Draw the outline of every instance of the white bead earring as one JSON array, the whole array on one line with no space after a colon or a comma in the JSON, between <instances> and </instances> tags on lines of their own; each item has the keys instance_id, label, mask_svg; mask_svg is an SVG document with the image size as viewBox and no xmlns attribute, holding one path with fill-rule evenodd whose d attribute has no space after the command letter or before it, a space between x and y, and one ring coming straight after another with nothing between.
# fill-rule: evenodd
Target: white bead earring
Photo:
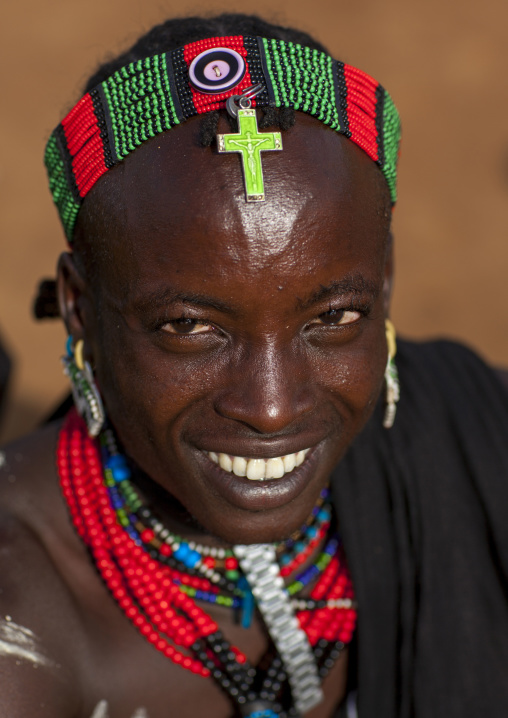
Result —
<instances>
[{"instance_id":1,"label":"white bead earring","mask_svg":"<svg viewBox=\"0 0 508 718\"><path fill-rule=\"evenodd\" d=\"M396 365L394 361L397 349L396 342L396 332L393 324L389 319L385 319L385 329L388 352L388 357L385 371L386 403L383 425L386 429L393 426L396 414L396 405L400 398L400 387L398 373Z\"/></svg>"},{"instance_id":2,"label":"white bead earring","mask_svg":"<svg viewBox=\"0 0 508 718\"><path fill-rule=\"evenodd\" d=\"M83 357L83 351L84 343L82 339L78 340L73 349L71 336L69 336L66 347L67 351L66 355L62 357L64 372L70 379L72 392L76 409L84 419L91 437L96 437L101 430L105 421L105 411L99 391L95 383L92 369L89 363Z\"/></svg>"}]
</instances>

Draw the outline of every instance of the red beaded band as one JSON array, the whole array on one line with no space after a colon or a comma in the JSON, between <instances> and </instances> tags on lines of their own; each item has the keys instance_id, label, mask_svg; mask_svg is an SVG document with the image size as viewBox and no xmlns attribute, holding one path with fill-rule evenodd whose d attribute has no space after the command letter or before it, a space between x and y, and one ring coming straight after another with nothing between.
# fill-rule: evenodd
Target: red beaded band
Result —
<instances>
[{"instance_id":1,"label":"red beaded band","mask_svg":"<svg viewBox=\"0 0 508 718\"><path fill-rule=\"evenodd\" d=\"M225 108L226 98L242 93L249 86L260 84L263 89L251 103L258 107L289 107L310 114L357 144L378 164L386 179L393 203L396 199L396 169L400 136L400 123L397 111L389 95L376 80L356 68L333 59L324 53L293 43L247 36L229 36L201 40L174 51L137 61L119 70L82 98L50 136L45 155L51 190L68 238L71 242L77 216L83 199L101 176L147 140L193 116ZM213 78L208 81L209 88L192 81L191 65L211 50L219 57L222 49L244 67L240 80L226 91L213 91Z\"/></svg>"}]
</instances>

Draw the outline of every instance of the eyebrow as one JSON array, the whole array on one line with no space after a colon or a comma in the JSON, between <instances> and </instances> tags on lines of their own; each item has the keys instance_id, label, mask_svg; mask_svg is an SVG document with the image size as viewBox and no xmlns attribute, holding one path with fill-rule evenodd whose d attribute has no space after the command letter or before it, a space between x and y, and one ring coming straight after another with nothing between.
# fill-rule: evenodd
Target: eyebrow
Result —
<instances>
[{"instance_id":1,"label":"eyebrow","mask_svg":"<svg viewBox=\"0 0 508 718\"><path fill-rule=\"evenodd\" d=\"M339 281L335 281L326 286L322 285L307 299L298 298L297 303L299 309L304 310L308 309L324 300L344 295L363 296L367 295L374 299L378 296L381 288L378 284L366 279L361 275L352 275Z\"/></svg>"},{"instance_id":2,"label":"eyebrow","mask_svg":"<svg viewBox=\"0 0 508 718\"><path fill-rule=\"evenodd\" d=\"M374 299L379 295L380 289L378 284L365 279L362 275L352 275L341 280L332 282L328 285L322 285L312 293L308 299L297 298L297 309L306 310L317 304L326 300L344 295L363 296L367 295ZM151 308L176 303L189 304L207 309L213 309L232 316L236 311L230 306L218 299L204 294L191 292L180 292L167 288L144 296L134 303L135 308L142 311Z\"/></svg>"},{"instance_id":3,"label":"eyebrow","mask_svg":"<svg viewBox=\"0 0 508 718\"><path fill-rule=\"evenodd\" d=\"M177 303L190 304L208 309L212 308L218 311L228 314L233 314L233 309L225 303L217 299L204 294L189 292L179 292L169 288L160 291L156 291L142 297L139 301L135 301L135 308L141 310Z\"/></svg>"}]
</instances>

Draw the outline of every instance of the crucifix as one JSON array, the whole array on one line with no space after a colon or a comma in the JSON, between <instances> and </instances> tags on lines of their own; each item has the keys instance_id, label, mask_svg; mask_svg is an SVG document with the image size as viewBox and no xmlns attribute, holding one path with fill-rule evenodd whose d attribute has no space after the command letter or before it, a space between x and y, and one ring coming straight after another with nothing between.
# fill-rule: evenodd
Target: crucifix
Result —
<instances>
[{"instance_id":1,"label":"crucifix","mask_svg":"<svg viewBox=\"0 0 508 718\"><path fill-rule=\"evenodd\" d=\"M261 201L265 200L261 156L261 151L282 150L281 132L267 132L259 133L255 109L238 109L238 115L239 133L231 134L217 134L218 151L221 153L236 152L241 154L243 167L246 196L247 202Z\"/></svg>"}]
</instances>

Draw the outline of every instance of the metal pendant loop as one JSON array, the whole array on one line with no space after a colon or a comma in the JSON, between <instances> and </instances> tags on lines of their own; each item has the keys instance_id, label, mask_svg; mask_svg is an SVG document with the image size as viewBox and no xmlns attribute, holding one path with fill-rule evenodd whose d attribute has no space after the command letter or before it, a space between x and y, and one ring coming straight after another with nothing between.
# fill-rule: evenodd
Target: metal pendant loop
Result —
<instances>
[{"instance_id":1,"label":"metal pendant loop","mask_svg":"<svg viewBox=\"0 0 508 718\"><path fill-rule=\"evenodd\" d=\"M238 114L239 109L251 109L251 100L253 99L263 91L264 86L261 82L249 87L244 90L241 95L231 95L226 102L226 108L230 116L236 118Z\"/></svg>"}]
</instances>

